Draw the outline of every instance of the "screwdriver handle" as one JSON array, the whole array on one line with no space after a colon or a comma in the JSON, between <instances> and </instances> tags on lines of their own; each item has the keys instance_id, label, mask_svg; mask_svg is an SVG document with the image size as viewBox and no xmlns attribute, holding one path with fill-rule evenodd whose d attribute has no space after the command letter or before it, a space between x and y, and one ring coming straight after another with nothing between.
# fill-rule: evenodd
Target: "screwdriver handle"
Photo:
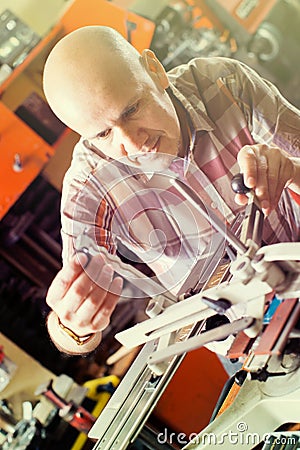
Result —
<instances>
[{"instance_id":1,"label":"screwdriver handle","mask_svg":"<svg viewBox=\"0 0 300 450\"><path fill-rule=\"evenodd\" d=\"M246 194L250 192L251 190L251 189L247 187L244 183L243 173L238 173L232 178L231 182L231 186L233 191L238 194Z\"/></svg>"}]
</instances>

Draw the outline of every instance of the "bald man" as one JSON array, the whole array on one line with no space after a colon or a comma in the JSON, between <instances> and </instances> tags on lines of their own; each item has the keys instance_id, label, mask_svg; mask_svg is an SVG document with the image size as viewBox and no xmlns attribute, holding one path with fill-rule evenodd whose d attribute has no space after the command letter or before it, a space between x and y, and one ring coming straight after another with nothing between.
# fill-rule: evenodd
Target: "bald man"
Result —
<instances>
[{"instance_id":1,"label":"bald man","mask_svg":"<svg viewBox=\"0 0 300 450\"><path fill-rule=\"evenodd\" d=\"M116 30L101 26L82 27L64 37L52 50L46 62L44 73L44 92L51 108L64 123L82 136L74 151L72 163L65 177L63 189L62 208L63 267L48 290L47 301L52 310L48 319L48 327L51 338L60 350L72 354L91 352L101 342L101 332L106 326L122 291L122 279L114 276L114 270L103 255L96 255L89 262L83 253L74 257L76 237L95 221L97 242L111 253L116 253L119 241L146 262L167 286L179 275L180 267L186 276L199 255L199 241L206 249L212 236L197 221L198 233L189 232L195 214L183 199L173 202L174 194L168 177L159 176L160 170L171 168L190 184L211 205L222 205L216 208L226 222L232 222L248 199L242 194L234 198L230 188L230 180L235 173L242 171L246 185L255 190L266 216L264 240L268 243L299 239L300 219L299 208L292 195L300 192L299 136L300 122L299 111L287 102L272 84L263 80L253 71L242 63L225 58L198 58L167 73L152 51L146 48L140 55ZM145 235L151 236L151 227L157 231L157 216L164 233L163 238L155 234L156 243L164 238L164 248L155 249L145 244ZM182 228L178 233L170 217L175 217ZM163 216L153 214L153 210L166 212ZM149 170L147 178L141 175Z\"/></svg>"}]
</instances>

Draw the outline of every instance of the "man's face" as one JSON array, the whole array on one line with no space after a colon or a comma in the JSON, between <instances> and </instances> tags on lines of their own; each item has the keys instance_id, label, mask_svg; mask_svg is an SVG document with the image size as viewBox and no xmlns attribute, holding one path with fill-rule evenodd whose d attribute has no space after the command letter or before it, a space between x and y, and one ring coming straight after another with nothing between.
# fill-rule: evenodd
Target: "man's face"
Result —
<instances>
[{"instance_id":1,"label":"man's face","mask_svg":"<svg viewBox=\"0 0 300 450\"><path fill-rule=\"evenodd\" d=\"M124 162L135 165L140 166L138 159L150 160L154 153L177 155L181 145L180 126L174 106L169 96L160 84L158 77L152 77L145 70L138 74L132 73L122 75L115 72L104 82L102 79L101 85L95 87L88 99L86 111L80 117L80 133L86 138L104 154L114 159L124 158Z\"/></svg>"}]
</instances>

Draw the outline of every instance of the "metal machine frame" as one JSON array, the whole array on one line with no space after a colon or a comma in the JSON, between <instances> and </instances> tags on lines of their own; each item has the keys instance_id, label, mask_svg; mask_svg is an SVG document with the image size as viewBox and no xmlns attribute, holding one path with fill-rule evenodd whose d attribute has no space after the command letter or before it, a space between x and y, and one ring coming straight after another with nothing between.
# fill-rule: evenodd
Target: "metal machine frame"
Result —
<instances>
[{"instance_id":1,"label":"metal machine frame","mask_svg":"<svg viewBox=\"0 0 300 450\"><path fill-rule=\"evenodd\" d=\"M225 433L238 430L238 422L244 421L251 432L263 435L272 431L285 421L300 422L300 390L299 354L285 351L292 339L299 338L300 333L295 327L299 319L300 267L300 243L282 243L260 247L263 222L263 214L253 192L248 192L249 199L244 218L240 239L226 228L225 238L235 253L234 260L228 266L228 277L215 287L207 285L200 291L186 298L183 294L176 299L170 293L155 295L161 288L154 280L150 280L107 255L111 259L117 273L126 276L129 271L140 278L139 288L153 297L148 307L149 319L129 329L119 333L116 337L124 346L132 347L145 343L143 348L89 434L90 438L99 439L94 450L123 450L134 440L155 406L157 401L178 367L184 354L188 351L233 335L235 339L228 354L247 357L244 367L246 378L236 399L230 407L199 434L195 442L190 442L184 449L208 448L202 437L208 433L214 433L215 439L223 437ZM226 315L238 305L244 307L241 316L230 322L209 330L204 329L206 319L215 315ZM200 198L182 182L176 179L173 184L205 215L207 211ZM279 314L274 313L269 325L263 323L268 304L267 299L275 293L281 300ZM209 210L209 217L214 227L223 234L224 226ZM80 247L82 252L93 253L93 249L89 245ZM217 448L219 440L214 447L209 443L210 448ZM244 448L252 448L251 443ZM188 334L185 328L190 325Z\"/></svg>"}]
</instances>

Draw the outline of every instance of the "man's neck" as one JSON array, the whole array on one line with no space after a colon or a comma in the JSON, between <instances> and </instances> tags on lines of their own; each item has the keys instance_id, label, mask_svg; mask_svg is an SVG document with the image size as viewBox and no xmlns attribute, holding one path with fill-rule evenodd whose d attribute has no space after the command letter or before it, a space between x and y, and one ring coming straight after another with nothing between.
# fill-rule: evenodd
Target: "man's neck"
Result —
<instances>
[{"instance_id":1,"label":"man's neck","mask_svg":"<svg viewBox=\"0 0 300 450\"><path fill-rule=\"evenodd\" d=\"M187 113L185 109L179 99L176 98L176 97L171 90L170 86L168 89L167 87L167 92L169 95L173 104L179 121L181 133L181 143L178 152L178 156L182 157L183 158L185 157L188 151L189 143L189 124L187 118Z\"/></svg>"}]
</instances>

